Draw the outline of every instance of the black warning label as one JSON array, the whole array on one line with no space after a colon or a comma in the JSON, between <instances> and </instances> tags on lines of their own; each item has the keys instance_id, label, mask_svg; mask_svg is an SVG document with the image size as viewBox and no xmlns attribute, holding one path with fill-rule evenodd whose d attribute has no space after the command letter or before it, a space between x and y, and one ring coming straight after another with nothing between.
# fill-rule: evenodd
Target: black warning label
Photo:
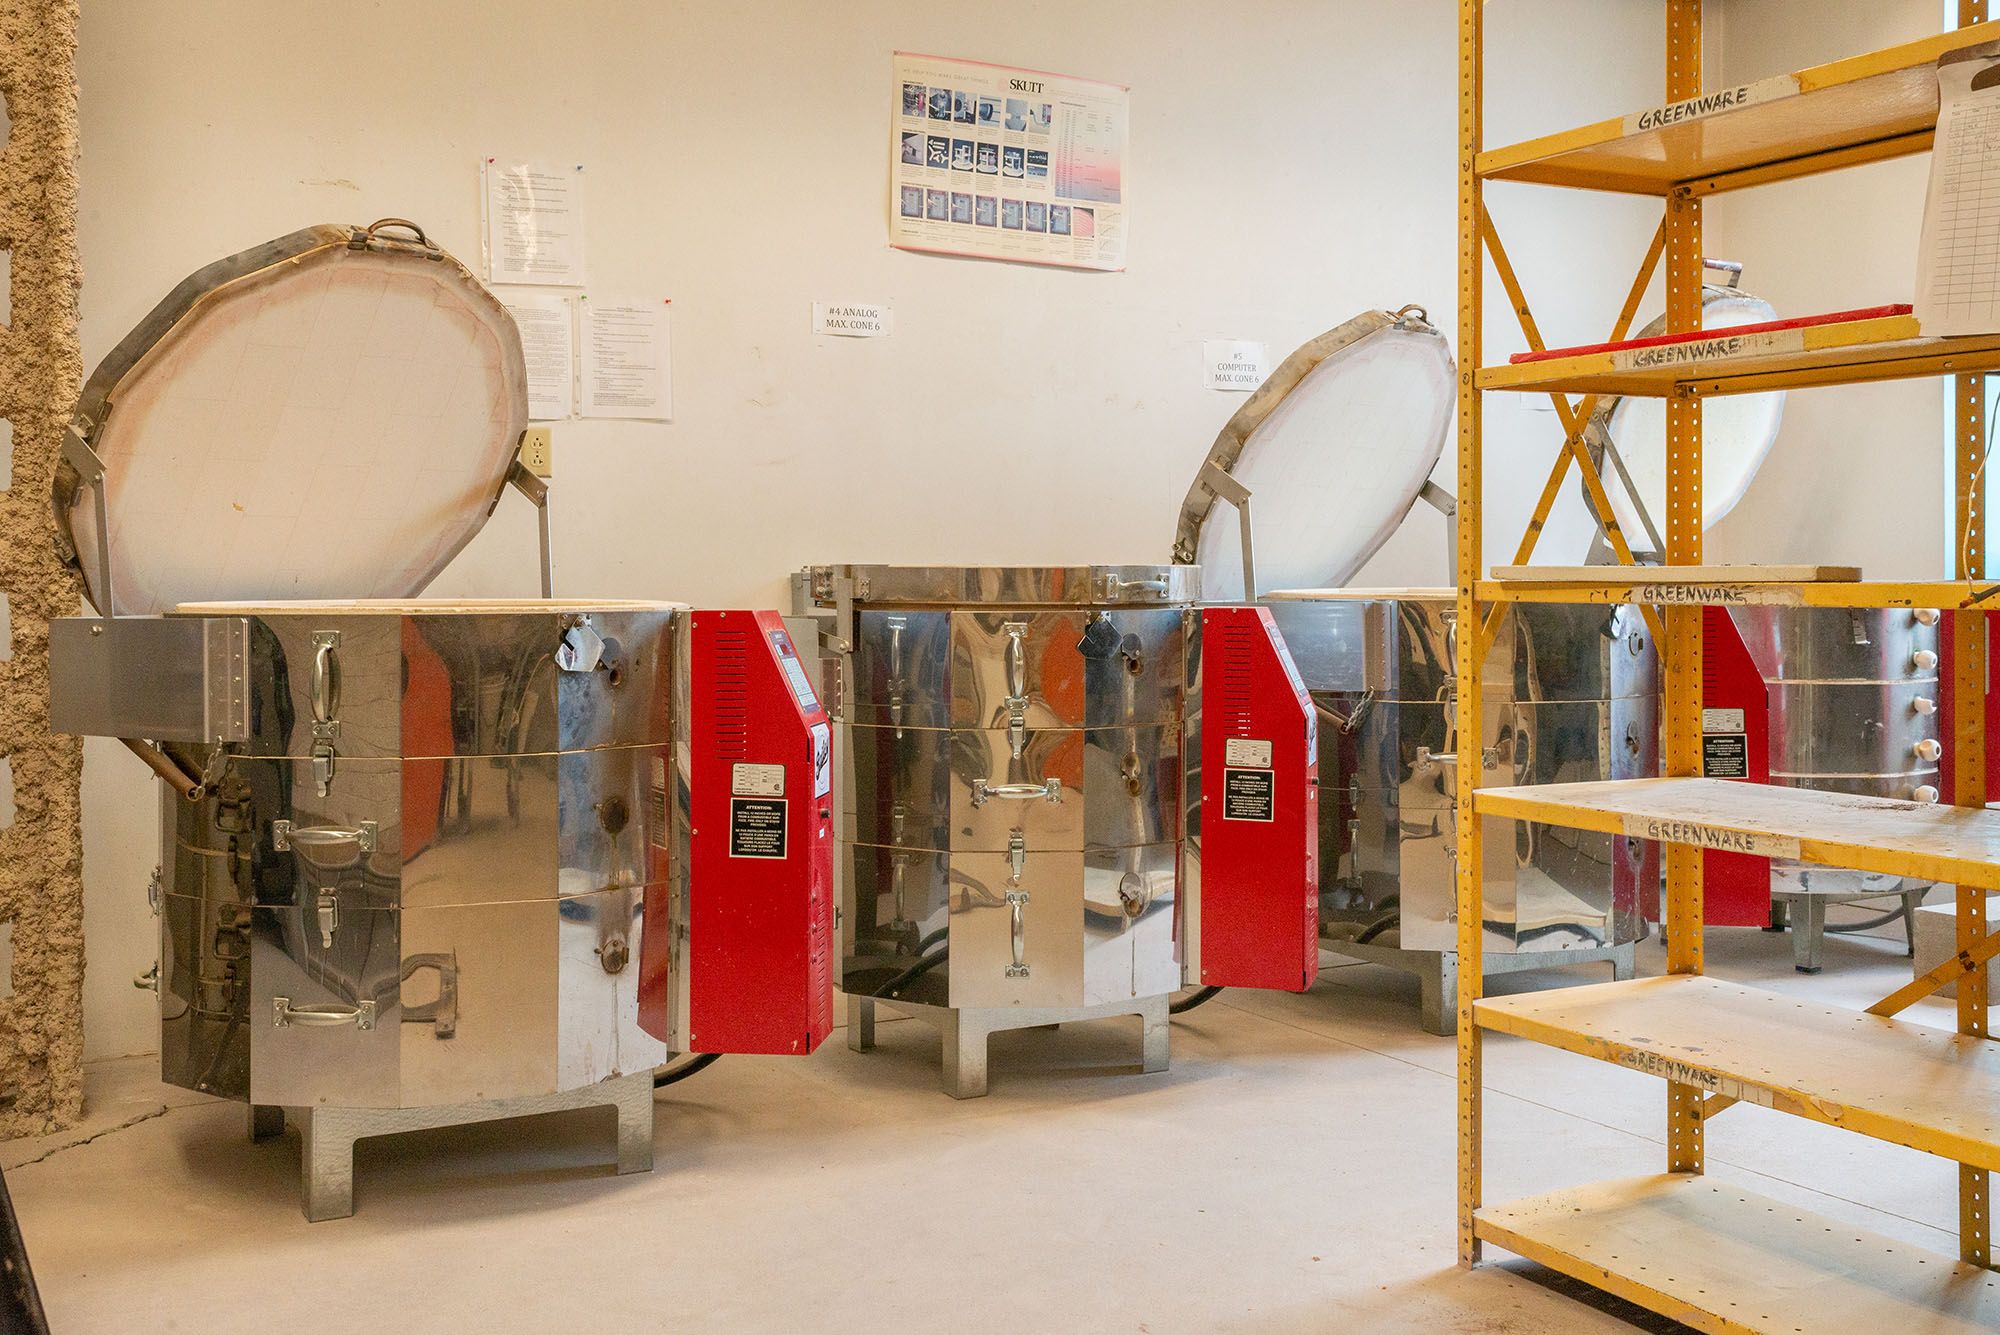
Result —
<instances>
[{"instance_id":1,"label":"black warning label","mask_svg":"<svg viewBox=\"0 0 2000 1335\"><path fill-rule=\"evenodd\" d=\"M1747 735L1742 733L1705 734L1702 739L1703 762L1701 771L1706 778L1748 779L1747 750Z\"/></svg>"},{"instance_id":2,"label":"black warning label","mask_svg":"<svg viewBox=\"0 0 2000 1335\"><path fill-rule=\"evenodd\" d=\"M1275 778L1272 770L1224 768L1223 819L1268 822L1274 822Z\"/></svg>"},{"instance_id":3,"label":"black warning label","mask_svg":"<svg viewBox=\"0 0 2000 1335\"><path fill-rule=\"evenodd\" d=\"M787 801L781 797L731 797L730 857L782 859L786 857Z\"/></svg>"}]
</instances>

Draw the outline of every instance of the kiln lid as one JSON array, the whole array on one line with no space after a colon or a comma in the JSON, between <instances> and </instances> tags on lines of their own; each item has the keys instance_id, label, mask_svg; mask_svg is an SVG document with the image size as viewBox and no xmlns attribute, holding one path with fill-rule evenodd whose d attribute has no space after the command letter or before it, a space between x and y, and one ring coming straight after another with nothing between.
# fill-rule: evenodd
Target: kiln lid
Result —
<instances>
[{"instance_id":1,"label":"kiln lid","mask_svg":"<svg viewBox=\"0 0 2000 1335\"><path fill-rule=\"evenodd\" d=\"M1251 492L1256 579L1261 588L1335 587L1348 581L1401 525L1441 456L1456 406L1455 366L1447 339L1413 305L1398 312L1370 311L1306 343L1284 360L1222 428L1181 508L1173 550L1175 561L1199 563L1207 597L1224 601L1243 596L1240 530L1231 506L1219 507L1208 469L1211 464Z\"/></svg>"},{"instance_id":2,"label":"kiln lid","mask_svg":"<svg viewBox=\"0 0 2000 1335\"><path fill-rule=\"evenodd\" d=\"M472 273L411 224L391 218L366 227L320 224L215 262L184 279L97 367L78 398L70 433L101 459L108 532L101 543L86 454L67 449L52 496L58 535L100 612L150 615L192 601L410 597L420 592L479 530L498 498L527 419L526 378L519 335L509 313Z\"/></svg>"},{"instance_id":3,"label":"kiln lid","mask_svg":"<svg viewBox=\"0 0 2000 1335\"><path fill-rule=\"evenodd\" d=\"M1703 528L1710 528L1739 503L1776 441L1782 422L1785 391L1710 397L1703 400L1702 445ZM1666 478L1666 400L1658 397L1617 397L1605 402L1596 412L1591 426L1609 434L1657 529L1664 533ZM1777 311L1768 301L1732 286L1705 284L1702 305L1702 329L1716 331L1777 320ZM1611 471L1602 472L1614 513L1629 543L1636 547L1649 542L1647 530L1626 486ZM1665 315L1649 323L1635 338L1653 338L1666 332Z\"/></svg>"}]
</instances>

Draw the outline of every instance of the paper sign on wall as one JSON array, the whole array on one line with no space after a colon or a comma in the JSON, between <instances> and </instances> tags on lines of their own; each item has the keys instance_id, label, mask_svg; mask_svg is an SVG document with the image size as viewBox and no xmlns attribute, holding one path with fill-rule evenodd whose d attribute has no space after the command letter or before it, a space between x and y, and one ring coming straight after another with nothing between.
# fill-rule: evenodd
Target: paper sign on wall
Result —
<instances>
[{"instance_id":1,"label":"paper sign on wall","mask_svg":"<svg viewBox=\"0 0 2000 1335\"><path fill-rule=\"evenodd\" d=\"M1247 392L1256 390L1270 373L1266 346L1259 342L1208 340L1203 343L1206 387L1217 390Z\"/></svg>"},{"instance_id":2,"label":"paper sign on wall","mask_svg":"<svg viewBox=\"0 0 2000 1335\"><path fill-rule=\"evenodd\" d=\"M579 286L584 282L582 166L505 162L487 157L482 164L485 257L489 282Z\"/></svg>"},{"instance_id":3,"label":"paper sign on wall","mask_svg":"<svg viewBox=\"0 0 2000 1335\"><path fill-rule=\"evenodd\" d=\"M502 301L516 322L521 338L527 374L530 419L538 421L566 420L573 412L574 369L573 356L574 313L572 299L564 294L529 292L504 294Z\"/></svg>"},{"instance_id":4,"label":"paper sign on wall","mask_svg":"<svg viewBox=\"0 0 2000 1335\"><path fill-rule=\"evenodd\" d=\"M585 299L581 304L581 415L587 417L671 421L670 340L666 302L619 302Z\"/></svg>"},{"instance_id":5,"label":"paper sign on wall","mask_svg":"<svg viewBox=\"0 0 2000 1335\"><path fill-rule=\"evenodd\" d=\"M889 239L898 248L1102 270L1122 270L1125 256L1129 89L1121 85L965 60L897 52L891 96Z\"/></svg>"},{"instance_id":6,"label":"paper sign on wall","mask_svg":"<svg viewBox=\"0 0 2000 1335\"><path fill-rule=\"evenodd\" d=\"M850 337L884 337L890 333L891 309L888 305L849 303L813 302L813 333L820 335Z\"/></svg>"}]
</instances>

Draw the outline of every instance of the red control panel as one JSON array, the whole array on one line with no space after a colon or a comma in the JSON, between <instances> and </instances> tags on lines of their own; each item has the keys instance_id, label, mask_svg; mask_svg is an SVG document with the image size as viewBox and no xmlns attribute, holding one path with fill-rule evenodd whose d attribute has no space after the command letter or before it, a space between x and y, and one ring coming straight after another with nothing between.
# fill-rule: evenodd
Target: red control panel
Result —
<instances>
[{"instance_id":1,"label":"red control panel","mask_svg":"<svg viewBox=\"0 0 2000 1335\"><path fill-rule=\"evenodd\" d=\"M694 1052L796 1054L811 1053L832 1029L832 891L831 726L780 618L775 612L711 611L691 613L688 664L688 914L686 943L688 1015L683 1050ZM642 973L641 1025L667 1041L665 995L647 995L671 985L665 969ZM657 939L649 912L647 946Z\"/></svg>"},{"instance_id":2,"label":"red control panel","mask_svg":"<svg viewBox=\"0 0 2000 1335\"><path fill-rule=\"evenodd\" d=\"M1703 772L1706 776L1770 782L1769 703L1767 687L1726 607L1703 608L1703 663L1702 704L1705 711L1741 712L1743 723L1741 733L1704 734ZM1711 849L1703 850L1703 919L1708 926L1767 927L1771 914L1771 875L1769 858L1743 853ZM1647 917L1662 920L1657 879L1648 885Z\"/></svg>"},{"instance_id":3,"label":"red control panel","mask_svg":"<svg viewBox=\"0 0 2000 1335\"><path fill-rule=\"evenodd\" d=\"M1314 708L1271 617L1262 607L1202 608L1200 629L1201 687L1199 808L1189 834L1199 842L1183 858L1198 859L1200 976L1189 984L1302 991L1315 981L1318 969L1318 819L1317 756Z\"/></svg>"}]
</instances>

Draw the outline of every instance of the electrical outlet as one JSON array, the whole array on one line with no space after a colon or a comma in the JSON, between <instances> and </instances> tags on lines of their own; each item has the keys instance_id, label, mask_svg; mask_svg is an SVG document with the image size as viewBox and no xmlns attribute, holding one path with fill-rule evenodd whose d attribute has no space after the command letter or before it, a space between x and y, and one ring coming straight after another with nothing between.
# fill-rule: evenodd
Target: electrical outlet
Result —
<instances>
[{"instance_id":1,"label":"electrical outlet","mask_svg":"<svg viewBox=\"0 0 2000 1335\"><path fill-rule=\"evenodd\" d=\"M536 476L546 478L552 476L552 431L548 426L527 428L522 434L519 455L520 462Z\"/></svg>"}]
</instances>

